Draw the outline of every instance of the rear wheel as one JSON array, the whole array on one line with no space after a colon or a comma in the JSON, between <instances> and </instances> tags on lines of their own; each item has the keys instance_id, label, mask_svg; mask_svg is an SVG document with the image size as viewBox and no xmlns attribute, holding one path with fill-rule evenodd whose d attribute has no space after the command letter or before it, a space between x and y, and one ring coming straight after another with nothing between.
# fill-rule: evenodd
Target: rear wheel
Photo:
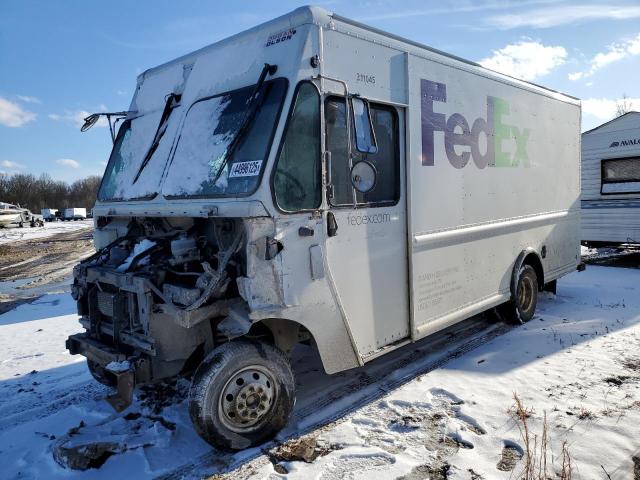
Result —
<instances>
[{"instance_id":1,"label":"rear wheel","mask_svg":"<svg viewBox=\"0 0 640 480\"><path fill-rule=\"evenodd\" d=\"M537 304L538 292L538 281L536 273L532 266L525 264L520 268L514 296L510 301L500 306L500 314L511 323L521 324L530 320L534 315Z\"/></svg>"},{"instance_id":2,"label":"rear wheel","mask_svg":"<svg viewBox=\"0 0 640 480\"><path fill-rule=\"evenodd\" d=\"M295 401L295 382L288 359L283 352L272 345L262 342L235 341L226 343L212 351L197 369L193 379L189 395L189 408L191 419L198 434L209 443L219 448L237 450L257 445L271 438L286 425Z\"/></svg>"},{"instance_id":3,"label":"rear wheel","mask_svg":"<svg viewBox=\"0 0 640 480\"><path fill-rule=\"evenodd\" d=\"M102 366L95 362L91 360L87 359L87 364L89 371L95 380L104 385L111 387L116 387L117 383L117 379L115 375L105 370Z\"/></svg>"}]
</instances>

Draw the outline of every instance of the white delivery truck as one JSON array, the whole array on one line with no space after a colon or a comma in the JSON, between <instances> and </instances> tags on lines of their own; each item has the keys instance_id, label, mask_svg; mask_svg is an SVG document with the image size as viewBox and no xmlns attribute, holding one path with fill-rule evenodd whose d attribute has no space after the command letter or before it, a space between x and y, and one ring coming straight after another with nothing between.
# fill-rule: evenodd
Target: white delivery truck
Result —
<instances>
[{"instance_id":1,"label":"white delivery truck","mask_svg":"<svg viewBox=\"0 0 640 480\"><path fill-rule=\"evenodd\" d=\"M591 246L611 245L629 243L640 244L640 112L629 112L582 134L582 189L581 208L582 228L581 239L584 244Z\"/></svg>"},{"instance_id":2,"label":"white delivery truck","mask_svg":"<svg viewBox=\"0 0 640 480\"><path fill-rule=\"evenodd\" d=\"M348 370L495 306L510 318L525 322L534 315L538 292L579 265L580 103L574 98L484 69L478 65L318 9L306 7L140 74L132 102L118 131L94 209L96 254L75 267L72 291L86 332L70 336L66 344L71 353L85 355L94 378L119 388L110 400L117 409L129 404L135 385L193 373L189 410L196 430L204 439L222 448L240 449L264 441L285 425L295 402L295 386L288 354L299 341L316 345L327 373ZM101 114L87 117L87 129Z\"/></svg>"},{"instance_id":3,"label":"white delivery truck","mask_svg":"<svg viewBox=\"0 0 640 480\"><path fill-rule=\"evenodd\" d=\"M48 222L52 222L57 220L58 218L57 214L58 210L56 209L48 208L45 208L41 209L41 214L44 220Z\"/></svg>"},{"instance_id":4,"label":"white delivery truck","mask_svg":"<svg viewBox=\"0 0 640 480\"><path fill-rule=\"evenodd\" d=\"M64 215L63 220L67 221L74 220L83 220L87 218L86 208L66 208L64 211Z\"/></svg>"}]
</instances>

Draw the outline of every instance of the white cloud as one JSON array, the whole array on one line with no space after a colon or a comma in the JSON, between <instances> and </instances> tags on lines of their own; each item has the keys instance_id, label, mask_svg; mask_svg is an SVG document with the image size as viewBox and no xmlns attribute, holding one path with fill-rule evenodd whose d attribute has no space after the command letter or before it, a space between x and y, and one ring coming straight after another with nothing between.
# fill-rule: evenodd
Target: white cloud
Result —
<instances>
[{"instance_id":1,"label":"white cloud","mask_svg":"<svg viewBox=\"0 0 640 480\"><path fill-rule=\"evenodd\" d=\"M587 70L572 73L568 75L569 80L574 81L591 76L599 70L611 64L619 61L631 56L640 55L640 33L630 40L610 45L606 52L597 53L589 62L590 66Z\"/></svg>"},{"instance_id":2,"label":"white cloud","mask_svg":"<svg viewBox=\"0 0 640 480\"><path fill-rule=\"evenodd\" d=\"M24 110L19 104L12 102L0 96L0 125L16 128L16 127L20 127L34 120L37 116L35 113Z\"/></svg>"},{"instance_id":3,"label":"white cloud","mask_svg":"<svg viewBox=\"0 0 640 480\"><path fill-rule=\"evenodd\" d=\"M437 7L428 4L428 8L412 9L402 9L394 4L392 10L385 12L378 12L357 17L358 21L368 22L373 21L397 19L410 18L422 16L431 16L439 14L444 14L467 13L479 11L498 10L504 10L505 8L530 6L540 4L547 4L556 0L518 0L512 1L506 0L485 0L477 2L452 2L442 7Z\"/></svg>"},{"instance_id":4,"label":"white cloud","mask_svg":"<svg viewBox=\"0 0 640 480\"><path fill-rule=\"evenodd\" d=\"M490 17L484 22L489 26L505 30L525 27L536 28L549 28L568 24L579 23L597 20L627 20L640 17L640 6L629 5L623 6L615 6L603 4L597 5L576 5L556 6L535 9L513 14L503 14Z\"/></svg>"},{"instance_id":5,"label":"white cloud","mask_svg":"<svg viewBox=\"0 0 640 480\"><path fill-rule=\"evenodd\" d=\"M17 98L26 103L30 103L41 104L41 100L36 97L32 96L18 95Z\"/></svg>"},{"instance_id":6,"label":"white cloud","mask_svg":"<svg viewBox=\"0 0 640 480\"><path fill-rule=\"evenodd\" d=\"M3 167L12 170L19 170L24 168L26 167L22 164L8 160L3 160L0 164Z\"/></svg>"},{"instance_id":7,"label":"white cloud","mask_svg":"<svg viewBox=\"0 0 640 480\"><path fill-rule=\"evenodd\" d=\"M55 162L59 165L72 168L77 168L81 165L76 160L70 159L59 159Z\"/></svg>"},{"instance_id":8,"label":"white cloud","mask_svg":"<svg viewBox=\"0 0 640 480\"><path fill-rule=\"evenodd\" d=\"M85 110L80 110L74 111L66 110L61 114L52 113L47 116L54 121L60 121L70 123L79 128L85 123L84 119L93 113ZM108 122L105 117L100 117L99 121L93 126L98 127L108 127ZM101 104L95 108L94 112L103 112L108 111L107 107Z\"/></svg>"},{"instance_id":9,"label":"white cloud","mask_svg":"<svg viewBox=\"0 0 640 480\"><path fill-rule=\"evenodd\" d=\"M583 114L593 116L603 121L607 121L612 119L615 117L617 110L617 105L622 103L623 99L591 98L582 100L582 108ZM626 98L626 103L631 105L632 109L636 110L640 110L640 98Z\"/></svg>"},{"instance_id":10,"label":"white cloud","mask_svg":"<svg viewBox=\"0 0 640 480\"><path fill-rule=\"evenodd\" d=\"M532 80L545 75L558 66L565 62L567 55L565 48L561 46L546 46L539 42L526 39L514 44L510 44L499 50L494 50L492 56L478 61L482 66L514 77L526 80Z\"/></svg>"}]
</instances>

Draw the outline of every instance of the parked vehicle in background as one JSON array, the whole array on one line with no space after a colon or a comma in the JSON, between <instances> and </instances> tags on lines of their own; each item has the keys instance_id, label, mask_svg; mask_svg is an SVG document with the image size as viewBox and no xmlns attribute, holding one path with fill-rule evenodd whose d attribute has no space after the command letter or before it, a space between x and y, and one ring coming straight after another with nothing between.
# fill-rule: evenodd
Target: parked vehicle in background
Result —
<instances>
[{"instance_id":1,"label":"parked vehicle in background","mask_svg":"<svg viewBox=\"0 0 640 480\"><path fill-rule=\"evenodd\" d=\"M581 241L588 246L599 246L629 243L640 244L640 112L632 111L582 134L582 196L581 200L582 220Z\"/></svg>"},{"instance_id":2,"label":"parked vehicle in background","mask_svg":"<svg viewBox=\"0 0 640 480\"><path fill-rule=\"evenodd\" d=\"M58 219L58 214L57 216L58 210L56 209L49 208L45 208L41 210L41 214L44 220L48 222L57 221Z\"/></svg>"},{"instance_id":3,"label":"parked vehicle in background","mask_svg":"<svg viewBox=\"0 0 640 480\"><path fill-rule=\"evenodd\" d=\"M577 99L482 68L478 65L316 8L302 7L289 14L140 74L130 108L116 138L94 209L96 254L75 267L72 291L85 332L68 337L69 352L84 355L96 380L119 388L109 401L120 410L130 403L135 385L193 373L188 408L196 430L205 440L225 449L242 449L264 441L286 425L295 401L295 385L289 354L299 341L317 346L325 370L331 374L359 366L389 352L496 306L509 321L524 322L533 317L539 292L579 267L580 104ZM98 120L88 116L85 130Z\"/></svg>"},{"instance_id":4,"label":"parked vehicle in background","mask_svg":"<svg viewBox=\"0 0 640 480\"><path fill-rule=\"evenodd\" d=\"M86 208L65 208L63 218L65 221L76 220L83 220L87 218Z\"/></svg>"},{"instance_id":5,"label":"parked vehicle in background","mask_svg":"<svg viewBox=\"0 0 640 480\"><path fill-rule=\"evenodd\" d=\"M44 222L41 215L34 214L28 209L16 205L0 202L0 227L6 227L10 225L17 225L18 227L31 226L29 227L43 226Z\"/></svg>"}]
</instances>

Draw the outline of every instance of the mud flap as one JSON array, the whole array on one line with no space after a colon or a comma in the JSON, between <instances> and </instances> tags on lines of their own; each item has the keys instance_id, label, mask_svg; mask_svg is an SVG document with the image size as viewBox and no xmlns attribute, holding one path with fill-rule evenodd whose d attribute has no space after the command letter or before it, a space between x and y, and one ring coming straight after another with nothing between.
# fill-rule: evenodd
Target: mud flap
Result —
<instances>
[{"instance_id":1,"label":"mud flap","mask_svg":"<svg viewBox=\"0 0 640 480\"><path fill-rule=\"evenodd\" d=\"M130 369L122 372L111 372L116 376L117 382L117 392L107 397L108 403L118 412L120 412L127 408L132 402L135 383L134 371Z\"/></svg>"}]
</instances>

